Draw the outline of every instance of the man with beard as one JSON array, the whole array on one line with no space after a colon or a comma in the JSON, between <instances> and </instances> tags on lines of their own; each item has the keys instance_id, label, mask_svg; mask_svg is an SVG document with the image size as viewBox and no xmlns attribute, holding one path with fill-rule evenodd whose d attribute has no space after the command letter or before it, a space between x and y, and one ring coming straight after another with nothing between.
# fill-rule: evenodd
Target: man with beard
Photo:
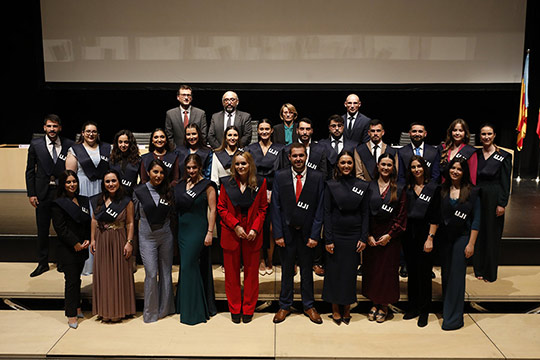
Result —
<instances>
[{"instance_id":1,"label":"man with beard","mask_svg":"<svg viewBox=\"0 0 540 360\"><path fill-rule=\"evenodd\" d=\"M222 96L223 111L213 114L211 120L208 135L208 142L213 149L217 149L221 146L225 129L229 126L234 125L239 132L239 141L238 146L243 147L249 145L251 140L252 135L251 114L237 110L239 99L236 93L232 91L228 91Z\"/></svg>"},{"instance_id":2,"label":"man with beard","mask_svg":"<svg viewBox=\"0 0 540 360\"><path fill-rule=\"evenodd\" d=\"M192 88L187 85L181 85L177 93L177 99L181 105L167 111L165 125L165 130L173 148L184 145L185 127L189 124L196 124L199 128L203 144L206 144L207 126L205 111L191 105L193 99L192 94Z\"/></svg>"},{"instance_id":3,"label":"man with beard","mask_svg":"<svg viewBox=\"0 0 540 360\"><path fill-rule=\"evenodd\" d=\"M410 126L409 134L411 141L411 143L402 147L398 151L400 162L398 177L398 182L405 183L409 164L411 157L414 155L422 156L425 160L428 167L431 171L431 178L439 182L440 171L439 167L440 159L440 155L436 147L425 144L424 140L427 135L427 132L424 124L417 122L413 122Z\"/></svg>"},{"instance_id":4,"label":"man with beard","mask_svg":"<svg viewBox=\"0 0 540 360\"><path fill-rule=\"evenodd\" d=\"M301 278L301 294L304 313L314 323L321 324L322 320L314 306L313 274L312 270L314 249L320 241L323 216L324 174L307 167L306 162L307 155L305 146L300 143L294 143L290 145L289 161L291 165L278 171L275 176L270 207L274 239L279 248L282 267L281 289L279 302L280 308L273 318L273 323L281 323L291 312L290 308L293 304L295 265L297 257Z\"/></svg>"},{"instance_id":5,"label":"man with beard","mask_svg":"<svg viewBox=\"0 0 540 360\"><path fill-rule=\"evenodd\" d=\"M28 150L28 154L26 172L26 182L27 194L30 203L36 210L37 233L38 249L38 266L30 275L30 277L35 277L49 270L48 260L49 254L49 230L52 216L51 209L52 204L56 196L57 188L57 179L65 169L65 162L68 150L73 145L73 141L59 137L62 128L60 119L57 115L52 114L45 116L43 128L46 136L33 139Z\"/></svg>"},{"instance_id":6,"label":"man with beard","mask_svg":"<svg viewBox=\"0 0 540 360\"><path fill-rule=\"evenodd\" d=\"M344 133L344 121L342 117L338 115L331 115L328 121L329 138L323 139L318 143L326 146L326 155L328 162L328 179L332 178L333 170L340 152L344 150L354 152L354 150L359 144L355 141L345 138Z\"/></svg>"},{"instance_id":7,"label":"man with beard","mask_svg":"<svg viewBox=\"0 0 540 360\"><path fill-rule=\"evenodd\" d=\"M370 118L358 112L361 105L361 102L359 98L356 94L351 94L347 96L344 106L347 110L346 114L342 115L344 122L345 130L344 135L346 139L353 140L360 144L368 142L370 138L368 133Z\"/></svg>"}]
</instances>

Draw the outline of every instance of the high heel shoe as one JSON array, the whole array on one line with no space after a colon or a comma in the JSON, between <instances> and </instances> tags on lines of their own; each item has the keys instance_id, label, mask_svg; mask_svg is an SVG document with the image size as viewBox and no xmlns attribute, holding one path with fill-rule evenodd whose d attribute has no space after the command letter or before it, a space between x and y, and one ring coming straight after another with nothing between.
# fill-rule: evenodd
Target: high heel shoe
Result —
<instances>
[{"instance_id":1,"label":"high heel shoe","mask_svg":"<svg viewBox=\"0 0 540 360\"><path fill-rule=\"evenodd\" d=\"M341 318L335 318L332 313L330 316L329 314L329 318L331 318L335 324L339 325L337 326L341 325L341 323L343 319Z\"/></svg>"},{"instance_id":2,"label":"high heel shoe","mask_svg":"<svg viewBox=\"0 0 540 360\"><path fill-rule=\"evenodd\" d=\"M68 326L73 329L77 329L78 327L78 322L76 317L75 316L76 321L74 323L70 323L68 319Z\"/></svg>"},{"instance_id":3,"label":"high heel shoe","mask_svg":"<svg viewBox=\"0 0 540 360\"><path fill-rule=\"evenodd\" d=\"M84 319L82 318L84 318L84 314L83 313L79 313L75 316L78 318Z\"/></svg>"},{"instance_id":4,"label":"high heel shoe","mask_svg":"<svg viewBox=\"0 0 540 360\"><path fill-rule=\"evenodd\" d=\"M388 309L386 309L386 311L383 308L379 309L375 316L375 319L377 323L382 323L387 320L386 319L388 314Z\"/></svg>"},{"instance_id":5,"label":"high heel shoe","mask_svg":"<svg viewBox=\"0 0 540 360\"><path fill-rule=\"evenodd\" d=\"M370 321L374 321L375 319L376 313L377 315L377 310L378 310L376 306L373 306L370 310L368 314L368 320Z\"/></svg>"},{"instance_id":6,"label":"high heel shoe","mask_svg":"<svg viewBox=\"0 0 540 360\"><path fill-rule=\"evenodd\" d=\"M345 325L349 325L350 322L352 318L351 316L347 317L343 316L345 317L342 317L342 320Z\"/></svg>"}]
</instances>

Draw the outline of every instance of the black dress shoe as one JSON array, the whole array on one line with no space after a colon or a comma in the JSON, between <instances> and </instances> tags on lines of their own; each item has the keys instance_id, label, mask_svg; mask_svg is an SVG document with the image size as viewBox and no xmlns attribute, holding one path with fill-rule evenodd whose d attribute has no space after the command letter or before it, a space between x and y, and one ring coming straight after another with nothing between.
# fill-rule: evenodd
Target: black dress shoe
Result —
<instances>
[{"instance_id":1,"label":"black dress shoe","mask_svg":"<svg viewBox=\"0 0 540 360\"><path fill-rule=\"evenodd\" d=\"M231 312L231 319L233 323L238 324L241 322L241 314L232 314Z\"/></svg>"},{"instance_id":2,"label":"black dress shoe","mask_svg":"<svg viewBox=\"0 0 540 360\"><path fill-rule=\"evenodd\" d=\"M417 311L409 311L405 313L403 317L404 320L409 320L417 317L418 315L419 317L419 312Z\"/></svg>"},{"instance_id":3,"label":"black dress shoe","mask_svg":"<svg viewBox=\"0 0 540 360\"><path fill-rule=\"evenodd\" d=\"M49 270L49 266L47 265L39 264L36 268L30 275L30 277L35 277L40 275L43 273L48 271Z\"/></svg>"},{"instance_id":4,"label":"black dress shoe","mask_svg":"<svg viewBox=\"0 0 540 360\"><path fill-rule=\"evenodd\" d=\"M244 315L246 314L242 315L242 322L244 323L248 323L252 321L253 317L253 315Z\"/></svg>"},{"instance_id":5,"label":"black dress shoe","mask_svg":"<svg viewBox=\"0 0 540 360\"><path fill-rule=\"evenodd\" d=\"M59 264L58 263L56 268L58 272L62 273L64 272L63 265Z\"/></svg>"},{"instance_id":6,"label":"black dress shoe","mask_svg":"<svg viewBox=\"0 0 540 360\"><path fill-rule=\"evenodd\" d=\"M408 273L407 268L404 264L403 267L402 265L399 271L399 275L404 278L408 277Z\"/></svg>"},{"instance_id":7,"label":"black dress shoe","mask_svg":"<svg viewBox=\"0 0 540 360\"><path fill-rule=\"evenodd\" d=\"M418 327L425 327L428 323L428 313L421 313L419 316L418 321L417 323Z\"/></svg>"}]
</instances>

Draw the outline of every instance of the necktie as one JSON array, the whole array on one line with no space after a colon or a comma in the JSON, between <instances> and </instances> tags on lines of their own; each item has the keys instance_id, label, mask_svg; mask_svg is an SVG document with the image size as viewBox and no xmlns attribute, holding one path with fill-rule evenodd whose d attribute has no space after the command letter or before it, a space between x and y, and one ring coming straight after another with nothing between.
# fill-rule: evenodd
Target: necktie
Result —
<instances>
[{"instance_id":1,"label":"necktie","mask_svg":"<svg viewBox=\"0 0 540 360\"><path fill-rule=\"evenodd\" d=\"M188 116L188 112L186 111L182 112L184 113L184 118L183 120L184 124L184 128L186 128L188 124L189 120Z\"/></svg>"},{"instance_id":2,"label":"necktie","mask_svg":"<svg viewBox=\"0 0 540 360\"><path fill-rule=\"evenodd\" d=\"M421 155L420 152L420 148L418 147L416 148L415 149L415 155L420 156Z\"/></svg>"},{"instance_id":3,"label":"necktie","mask_svg":"<svg viewBox=\"0 0 540 360\"><path fill-rule=\"evenodd\" d=\"M377 150L379 146L378 145L374 145L373 150L373 155L374 157L376 163L378 159L377 153Z\"/></svg>"},{"instance_id":4,"label":"necktie","mask_svg":"<svg viewBox=\"0 0 540 360\"><path fill-rule=\"evenodd\" d=\"M232 120L232 118L231 114L227 114L228 118L227 122L228 126L233 126L234 124Z\"/></svg>"},{"instance_id":5,"label":"necktie","mask_svg":"<svg viewBox=\"0 0 540 360\"><path fill-rule=\"evenodd\" d=\"M349 120L347 128L347 130L349 133L352 129L352 126L354 118L355 117L350 116L348 120Z\"/></svg>"},{"instance_id":6,"label":"necktie","mask_svg":"<svg viewBox=\"0 0 540 360\"><path fill-rule=\"evenodd\" d=\"M56 164L58 156L56 149L56 144L54 143L52 143L52 154L53 162Z\"/></svg>"},{"instance_id":7,"label":"necktie","mask_svg":"<svg viewBox=\"0 0 540 360\"><path fill-rule=\"evenodd\" d=\"M339 141L340 140L333 140L333 147L336 153L339 153L338 149Z\"/></svg>"},{"instance_id":8,"label":"necktie","mask_svg":"<svg viewBox=\"0 0 540 360\"><path fill-rule=\"evenodd\" d=\"M302 189L302 183L301 178L302 180L302 176L301 174L297 174L296 177L296 202L298 202Z\"/></svg>"}]
</instances>

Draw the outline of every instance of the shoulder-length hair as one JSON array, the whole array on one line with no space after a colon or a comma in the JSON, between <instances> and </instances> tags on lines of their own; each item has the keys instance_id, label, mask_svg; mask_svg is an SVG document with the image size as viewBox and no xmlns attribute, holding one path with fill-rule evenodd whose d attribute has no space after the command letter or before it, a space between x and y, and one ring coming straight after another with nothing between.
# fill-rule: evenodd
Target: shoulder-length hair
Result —
<instances>
[{"instance_id":1,"label":"shoulder-length hair","mask_svg":"<svg viewBox=\"0 0 540 360\"><path fill-rule=\"evenodd\" d=\"M237 127L233 125L231 125L227 127L224 132L222 143L219 148L218 148L215 150L216 152L225 150L225 149L227 146L226 137L228 132L232 130L236 131L238 135L238 139L236 147L237 148L239 147L240 137L240 133Z\"/></svg>"},{"instance_id":2,"label":"shoulder-length hair","mask_svg":"<svg viewBox=\"0 0 540 360\"><path fill-rule=\"evenodd\" d=\"M390 202L394 202L398 200L397 197L397 173L396 168L395 157L392 155L388 153L383 153L378 159L377 165L380 164L383 159L389 159L392 161L393 167L392 172L390 175L390 182L389 186L390 186L391 195ZM375 176L375 180L378 180L380 176L378 169L378 165L377 167L377 170Z\"/></svg>"},{"instance_id":3,"label":"shoulder-length hair","mask_svg":"<svg viewBox=\"0 0 540 360\"><path fill-rule=\"evenodd\" d=\"M238 175L236 172L235 165L239 156L243 156L246 160L249 166L249 169L247 179L247 186L252 189L256 189L257 185L257 169L253 158L251 154L247 151L237 150L233 156L231 164L231 179L237 179Z\"/></svg>"},{"instance_id":4,"label":"shoulder-length hair","mask_svg":"<svg viewBox=\"0 0 540 360\"><path fill-rule=\"evenodd\" d=\"M116 133L114 137L114 141L111 153L111 163L114 164L118 163L125 159L130 163L134 165L138 163L140 157L139 154L139 149L135 138L133 134L130 130L124 129ZM127 136L129 144L128 150L126 152L122 152L119 148L118 144L119 136Z\"/></svg>"},{"instance_id":5,"label":"shoulder-length hair","mask_svg":"<svg viewBox=\"0 0 540 360\"><path fill-rule=\"evenodd\" d=\"M414 161L418 161L423 169L424 182L422 183L426 184L430 181L431 177L431 171L423 157L418 155L413 155L410 160L406 169L407 169L406 179L408 187L411 189L413 189L416 183L415 177L412 175L411 166L412 162Z\"/></svg>"},{"instance_id":6,"label":"shoulder-length hair","mask_svg":"<svg viewBox=\"0 0 540 360\"><path fill-rule=\"evenodd\" d=\"M293 117L293 121L296 121L298 117L298 113L295 107L295 106L290 103L286 103L281 106L279 114L281 120L284 120L283 113L284 110L286 109L294 115Z\"/></svg>"},{"instance_id":7,"label":"shoulder-length hair","mask_svg":"<svg viewBox=\"0 0 540 360\"><path fill-rule=\"evenodd\" d=\"M96 137L96 144L100 144L100 137L97 123L93 121L86 121L82 126L80 135L76 143L79 144L83 143L84 141L84 136L83 134L87 126L91 125L95 126L98 133Z\"/></svg>"},{"instance_id":8,"label":"shoulder-length hair","mask_svg":"<svg viewBox=\"0 0 540 360\"><path fill-rule=\"evenodd\" d=\"M76 172L72 170L66 169L68 170L63 171L58 178L57 196L58 198L63 197L67 197L67 192L65 188L65 184L69 176L73 176L76 180L78 185L74 195L78 195L80 190L79 183L79 179Z\"/></svg>"},{"instance_id":9,"label":"shoulder-length hair","mask_svg":"<svg viewBox=\"0 0 540 360\"><path fill-rule=\"evenodd\" d=\"M333 178L337 180L338 179L340 179L343 175L340 171L338 165L338 164L340 160L343 156L350 156L352 159L353 163L353 167L351 173L354 176L356 173L354 157L354 154L350 151L346 150L342 150L339 154L335 163L333 173Z\"/></svg>"},{"instance_id":10,"label":"shoulder-length hair","mask_svg":"<svg viewBox=\"0 0 540 360\"><path fill-rule=\"evenodd\" d=\"M469 128L464 119L458 118L451 123L447 129L446 133L446 137L444 142L444 146L443 150L441 154L441 164L446 162L448 153L453 145L453 141L452 132L456 125L460 124L464 130L465 134L463 141L464 144L468 144L470 139L470 133Z\"/></svg>"},{"instance_id":11,"label":"shoulder-length hair","mask_svg":"<svg viewBox=\"0 0 540 360\"><path fill-rule=\"evenodd\" d=\"M162 128L157 128L152 131L152 132L150 136L150 139L148 151L151 153L155 151L156 148L152 141L154 134L159 131L163 132L165 136L165 143L164 148L167 152L171 152L173 150L167 134Z\"/></svg>"},{"instance_id":12,"label":"shoulder-length hair","mask_svg":"<svg viewBox=\"0 0 540 360\"><path fill-rule=\"evenodd\" d=\"M113 201L117 201L120 200L126 195L123 187L121 184L121 177L119 173L115 170L113 169L109 169L103 175L101 184L102 196L103 199L110 198L112 202ZM115 194L111 198L111 196L105 185L105 177L110 174L114 174L117 178L119 183L119 187Z\"/></svg>"},{"instance_id":13,"label":"shoulder-length hair","mask_svg":"<svg viewBox=\"0 0 540 360\"><path fill-rule=\"evenodd\" d=\"M200 129L198 125L194 123L188 123L188 124L185 129L184 136L184 145L188 148L198 149L204 147L204 144L202 138ZM193 148L190 146L187 140L187 129L195 129L197 133L198 137L198 139L196 143Z\"/></svg>"},{"instance_id":14,"label":"shoulder-length hair","mask_svg":"<svg viewBox=\"0 0 540 360\"><path fill-rule=\"evenodd\" d=\"M150 170L156 166L160 167L164 173L164 177L162 181L159 185L155 187L156 192L160 195L160 197L165 199L169 202L173 198L171 189L170 182L168 175L168 169L162 161L158 159L153 159L149 164L147 168L149 174Z\"/></svg>"},{"instance_id":15,"label":"shoulder-length hair","mask_svg":"<svg viewBox=\"0 0 540 360\"><path fill-rule=\"evenodd\" d=\"M189 154L186 158L183 165L184 167L184 171L183 173L182 180L186 180L190 177L187 173L187 166L189 162L195 162L199 170L198 171L198 178L199 180L203 178L203 166L201 157L197 154L193 153L194 154Z\"/></svg>"},{"instance_id":16,"label":"shoulder-length hair","mask_svg":"<svg viewBox=\"0 0 540 360\"><path fill-rule=\"evenodd\" d=\"M461 167L463 174L459 184L460 190L459 203L465 202L469 197L473 185L470 178L470 171L467 160L461 157L454 157L449 163L443 172L443 176L446 180L442 183L441 190L441 197L445 197L449 195L450 187L452 184L449 174L450 170L455 163L459 163Z\"/></svg>"}]
</instances>

